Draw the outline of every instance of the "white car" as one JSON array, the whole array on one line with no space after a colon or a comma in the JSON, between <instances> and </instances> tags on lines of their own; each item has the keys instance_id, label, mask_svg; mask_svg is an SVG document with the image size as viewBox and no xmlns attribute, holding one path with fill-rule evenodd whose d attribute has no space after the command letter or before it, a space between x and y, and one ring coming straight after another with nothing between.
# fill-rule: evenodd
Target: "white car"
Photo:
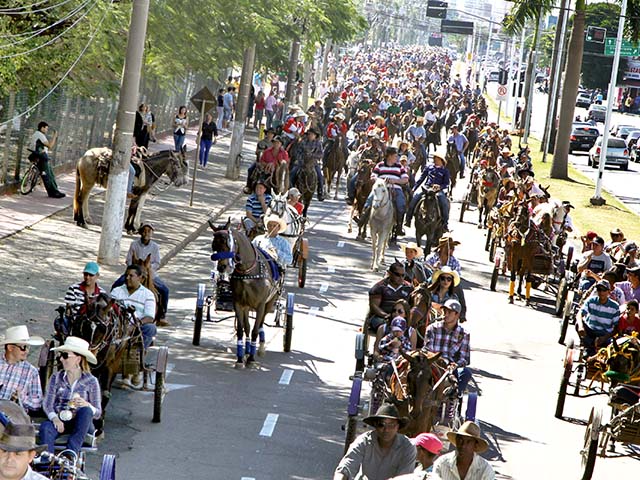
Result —
<instances>
[{"instance_id":1,"label":"white car","mask_svg":"<svg viewBox=\"0 0 640 480\"><path fill-rule=\"evenodd\" d=\"M623 170L628 170L630 158L630 152L624 139L617 137L610 137L608 140L608 145L605 166L619 166ZM594 145L589 152L589 158L588 163L591 167L596 168L598 167L601 152L602 138L604 137L599 137Z\"/></svg>"},{"instance_id":2,"label":"white car","mask_svg":"<svg viewBox=\"0 0 640 480\"><path fill-rule=\"evenodd\" d=\"M582 92L578 94L576 101L576 105L577 107L588 108L591 104L591 97L590 93Z\"/></svg>"}]
</instances>

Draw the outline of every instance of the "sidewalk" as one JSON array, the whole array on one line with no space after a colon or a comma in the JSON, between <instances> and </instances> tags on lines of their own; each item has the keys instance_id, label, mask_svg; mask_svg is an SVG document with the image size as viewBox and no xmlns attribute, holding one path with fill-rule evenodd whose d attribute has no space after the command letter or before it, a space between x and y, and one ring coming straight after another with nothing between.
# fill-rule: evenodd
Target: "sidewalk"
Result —
<instances>
[{"instance_id":1,"label":"sidewalk","mask_svg":"<svg viewBox=\"0 0 640 480\"><path fill-rule=\"evenodd\" d=\"M49 199L40 184L30 196L12 195L0 197L0 262L3 266L0 278L0 332L9 325L29 322L34 333L48 337L51 333L51 324L56 306L60 305L68 286L82 280L82 268L85 263L97 257L104 200L104 189L97 187L90 203L94 224L85 229L75 226L72 217L72 203L75 180L75 173L60 176L57 180L61 190L68 195L62 199ZM230 139L228 134L223 133L211 150L207 170L198 169L193 206L189 205L197 129L192 127L187 133L189 169L189 182L181 188L170 186L164 191L148 197L141 217L155 225L154 238L160 246L163 265L192 239L207 228L208 219L217 217L235 203L241 204L244 200L242 192L246 169L254 157L257 134L255 130L246 130L240 181L231 181L225 178L227 155ZM129 243L138 236L128 236L123 232L120 266L101 266L100 284L107 289L122 272ZM155 151L173 147L173 137L165 136L152 145L151 150ZM164 278L166 282L171 286L171 278Z\"/></svg>"}]
</instances>

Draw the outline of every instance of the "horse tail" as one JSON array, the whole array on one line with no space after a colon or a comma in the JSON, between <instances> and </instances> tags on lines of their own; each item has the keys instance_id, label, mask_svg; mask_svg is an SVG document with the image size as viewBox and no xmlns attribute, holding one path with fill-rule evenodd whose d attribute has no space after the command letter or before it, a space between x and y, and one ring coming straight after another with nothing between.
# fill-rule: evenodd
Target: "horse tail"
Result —
<instances>
[{"instance_id":1,"label":"horse tail","mask_svg":"<svg viewBox=\"0 0 640 480\"><path fill-rule=\"evenodd\" d=\"M73 207L74 221L77 221L79 216L80 216L80 212L82 208L81 189L81 178L79 166L79 161L76 167L76 179L74 196L73 201Z\"/></svg>"}]
</instances>

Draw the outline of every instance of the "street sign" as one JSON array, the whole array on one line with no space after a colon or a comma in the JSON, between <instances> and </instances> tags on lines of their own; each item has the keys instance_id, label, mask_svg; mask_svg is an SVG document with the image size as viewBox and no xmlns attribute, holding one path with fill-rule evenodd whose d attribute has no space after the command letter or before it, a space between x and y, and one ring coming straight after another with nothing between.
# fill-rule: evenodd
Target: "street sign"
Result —
<instances>
[{"instance_id":1,"label":"street sign","mask_svg":"<svg viewBox=\"0 0 640 480\"><path fill-rule=\"evenodd\" d=\"M507 87L504 85L499 85L497 88L496 100L501 101L502 101L506 100L507 96Z\"/></svg>"},{"instance_id":2,"label":"street sign","mask_svg":"<svg viewBox=\"0 0 640 480\"><path fill-rule=\"evenodd\" d=\"M443 33L454 33L466 35L473 35L474 31L474 23L472 22L461 21L447 20L441 20L441 27L440 31Z\"/></svg>"},{"instance_id":3,"label":"street sign","mask_svg":"<svg viewBox=\"0 0 640 480\"><path fill-rule=\"evenodd\" d=\"M205 86L203 88L194 94L190 101L198 110L202 110L203 113L205 113L212 109L217 104L217 100L214 94ZM203 102L206 104L203 110Z\"/></svg>"},{"instance_id":4,"label":"street sign","mask_svg":"<svg viewBox=\"0 0 640 480\"><path fill-rule=\"evenodd\" d=\"M621 56L629 57L633 57L640 56L640 45L633 45L630 41L623 39L621 49ZM604 54L608 56L613 56L615 53L616 37L607 37L605 40L605 47Z\"/></svg>"}]
</instances>

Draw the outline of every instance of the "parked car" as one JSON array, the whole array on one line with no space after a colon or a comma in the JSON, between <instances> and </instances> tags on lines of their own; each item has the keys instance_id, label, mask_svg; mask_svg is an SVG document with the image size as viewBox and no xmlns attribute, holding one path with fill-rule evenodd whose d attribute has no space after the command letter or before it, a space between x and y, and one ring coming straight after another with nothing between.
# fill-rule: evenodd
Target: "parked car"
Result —
<instances>
[{"instance_id":1,"label":"parked car","mask_svg":"<svg viewBox=\"0 0 640 480\"><path fill-rule=\"evenodd\" d=\"M569 153L576 151L584 151L588 152L593 146L599 136L599 132L597 128L587 123L574 123L572 126L572 130L570 140Z\"/></svg>"},{"instance_id":2,"label":"parked car","mask_svg":"<svg viewBox=\"0 0 640 480\"><path fill-rule=\"evenodd\" d=\"M630 131L635 130L639 129L638 128L637 126L627 125L619 124L621 125L614 125L610 130L611 134L617 137L621 138L626 139Z\"/></svg>"},{"instance_id":3,"label":"parked car","mask_svg":"<svg viewBox=\"0 0 640 480\"><path fill-rule=\"evenodd\" d=\"M588 109L587 119L592 119L597 122L604 122L606 118L607 107L603 105L591 104Z\"/></svg>"},{"instance_id":4,"label":"parked car","mask_svg":"<svg viewBox=\"0 0 640 480\"><path fill-rule=\"evenodd\" d=\"M579 92L576 101L576 106L579 107L584 108L588 108L591 104L591 96L589 93L585 92Z\"/></svg>"},{"instance_id":5,"label":"parked car","mask_svg":"<svg viewBox=\"0 0 640 480\"><path fill-rule=\"evenodd\" d=\"M626 140L628 150L629 149L631 161L635 162L639 161L638 157L638 153L637 149L638 147L637 143L640 138L640 129L636 129L629 132Z\"/></svg>"},{"instance_id":6,"label":"parked car","mask_svg":"<svg viewBox=\"0 0 640 480\"><path fill-rule=\"evenodd\" d=\"M617 137L610 137L608 141L608 146L606 154L606 159L605 166L619 166L623 170L628 170L630 158L629 150L624 139ZM602 137L599 137L594 145L589 152L589 158L588 163L591 167L596 168L598 167L601 150L602 141Z\"/></svg>"},{"instance_id":7,"label":"parked car","mask_svg":"<svg viewBox=\"0 0 640 480\"><path fill-rule=\"evenodd\" d=\"M499 80L500 73L498 70L494 70L489 72L487 80L489 82L498 82Z\"/></svg>"}]
</instances>

